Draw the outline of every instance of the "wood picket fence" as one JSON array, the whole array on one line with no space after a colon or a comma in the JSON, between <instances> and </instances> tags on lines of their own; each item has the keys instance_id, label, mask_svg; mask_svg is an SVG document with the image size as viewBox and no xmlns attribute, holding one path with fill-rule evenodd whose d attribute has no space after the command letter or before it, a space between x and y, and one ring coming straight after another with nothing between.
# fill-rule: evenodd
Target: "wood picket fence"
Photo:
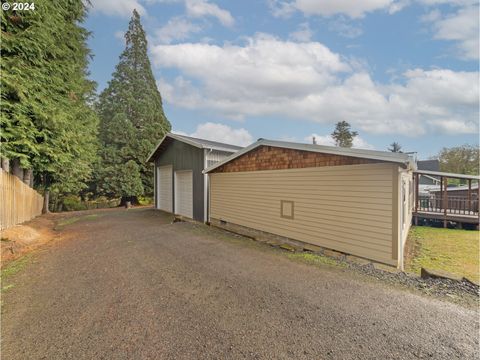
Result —
<instances>
[{"instance_id":1,"label":"wood picket fence","mask_svg":"<svg viewBox=\"0 0 480 360\"><path fill-rule=\"evenodd\" d=\"M3 230L15 225L32 219L41 214L43 206L43 196L29 186L24 183L17 177L1 169L0 170L0 230Z\"/></svg>"}]
</instances>

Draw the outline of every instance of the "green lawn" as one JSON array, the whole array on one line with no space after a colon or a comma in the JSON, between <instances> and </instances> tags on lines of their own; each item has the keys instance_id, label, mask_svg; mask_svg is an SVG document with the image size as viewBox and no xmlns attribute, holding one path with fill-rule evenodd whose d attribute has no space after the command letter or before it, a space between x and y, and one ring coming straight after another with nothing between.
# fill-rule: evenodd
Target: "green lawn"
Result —
<instances>
[{"instance_id":1,"label":"green lawn","mask_svg":"<svg viewBox=\"0 0 480 360\"><path fill-rule=\"evenodd\" d=\"M422 267L433 269L442 270L468 278L478 283L480 281L479 256L479 232L472 230L463 230L435 228L424 226L413 226L410 231L408 242L411 249L410 256L407 256L405 267L406 271L419 273Z\"/></svg>"}]
</instances>

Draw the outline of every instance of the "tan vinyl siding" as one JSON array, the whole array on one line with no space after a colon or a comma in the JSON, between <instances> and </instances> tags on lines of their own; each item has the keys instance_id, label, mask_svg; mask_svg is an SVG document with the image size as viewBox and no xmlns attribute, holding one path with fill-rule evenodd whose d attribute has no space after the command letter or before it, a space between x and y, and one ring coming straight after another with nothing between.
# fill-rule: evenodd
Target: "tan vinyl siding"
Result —
<instances>
[{"instance_id":1,"label":"tan vinyl siding","mask_svg":"<svg viewBox=\"0 0 480 360\"><path fill-rule=\"evenodd\" d=\"M348 253L395 265L396 261L392 259L393 220L392 203L392 184L397 165L385 163L373 164L243 172L214 173L210 175L211 187L211 218L217 219ZM281 217L281 200L294 202L294 219Z\"/></svg>"}]
</instances>

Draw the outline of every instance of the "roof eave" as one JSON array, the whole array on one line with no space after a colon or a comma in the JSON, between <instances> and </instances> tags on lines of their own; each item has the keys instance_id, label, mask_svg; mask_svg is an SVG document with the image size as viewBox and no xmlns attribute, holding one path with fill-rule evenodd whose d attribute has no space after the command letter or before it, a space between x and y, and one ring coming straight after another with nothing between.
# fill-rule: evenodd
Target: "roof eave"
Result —
<instances>
[{"instance_id":1,"label":"roof eave","mask_svg":"<svg viewBox=\"0 0 480 360\"><path fill-rule=\"evenodd\" d=\"M157 145L147 158L146 162L153 162L152 159L152 158L158 149L165 139L170 134L166 134L159 142Z\"/></svg>"},{"instance_id":2,"label":"roof eave","mask_svg":"<svg viewBox=\"0 0 480 360\"><path fill-rule=\"evenodd\" d=\"M154 160L153 158L159 148L164 141L167 137L179 141L183 142L195 147L202 149L211 149L219 151L234 153L238 150L231 149L224 147L212 145L211 146L207 146L203 144L200 144L180 135L175 134L171 133L167 133L159 142L155 148L150 154L147 158L146 162L153 162Z\"/></svg>"},{"instance_id":3,"label":"roof eave","mask_svg":"<svg viewBox=\"0 0 480 360\"><path fill-rule=\"evenodd\" d=\"M198 148L204 148L200 145L190 140L172 133L167 133L159 142L155 148L147 158L147 162L153 162L153 157L159 148L166 138L171 138L188 144Z\"/></svg>"},{"instance_id":4,"label":"roof eave","mask_svg":"<svg viewBox=\"0 0 480 360\"><path fill-rule=\"evenodd\" d=\"M480 176L471 175L459 174L443 172L424 170L416 170L416 173L420 174L435 176L440 176L454 178L474 180L480 180Z\"/></svg>"}]
</instances>

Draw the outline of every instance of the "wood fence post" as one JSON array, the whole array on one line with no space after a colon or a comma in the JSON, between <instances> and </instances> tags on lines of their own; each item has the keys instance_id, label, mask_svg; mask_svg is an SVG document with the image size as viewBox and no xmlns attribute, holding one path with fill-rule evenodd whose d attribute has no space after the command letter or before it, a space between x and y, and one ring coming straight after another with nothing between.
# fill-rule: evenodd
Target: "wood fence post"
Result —
<instances>
[{"instance_id":1,"label":"wood fence post","mask_svg":"<svg viewBox=\"0 0 480 360\"><path fill-rule=\"evenodd\" d=\"M443 200L444 216L444 228L447 228L447 216L448 198L448 193L447 189L448 185L448 179L449 178L445 177L443 186L444 186Z\"/></svg>"},{"instance_id":2,"label":"wood fence post","mask_svg":"<svg viewBox=\"0 0 480 360\"><path fill-rule=\"evenodd\" d=\"M468 179L468 214L470 214L470 211L474 211L473 206L472 208L471 197L471 186L472 182L471 179Z\"/></svg>"},{"instance_id":3,"label":"wood fence post","mask_svg":"<svg viewBox=\"0 0 480 360\"><path fill-rule=\"evenodd\" d=\"M415 224L417 227L418 223L418 214L419 200L420 202L419 195L419 175L417 172L415 175Z\"/></svg>"}]
</instances>

